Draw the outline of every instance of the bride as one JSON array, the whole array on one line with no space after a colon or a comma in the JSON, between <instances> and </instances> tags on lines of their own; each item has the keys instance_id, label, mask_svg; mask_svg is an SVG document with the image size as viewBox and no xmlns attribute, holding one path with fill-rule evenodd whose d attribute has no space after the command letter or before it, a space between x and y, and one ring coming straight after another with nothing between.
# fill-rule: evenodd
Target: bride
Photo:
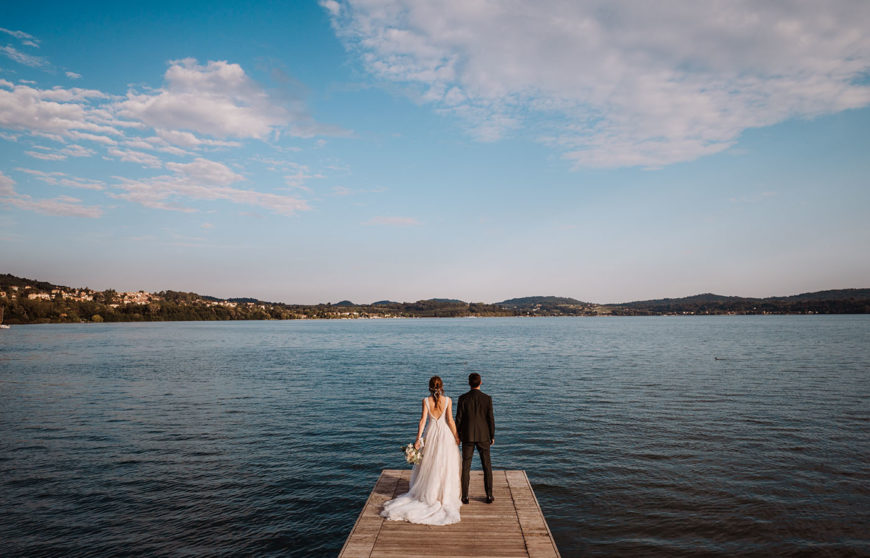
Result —
<instances>
[{"instance_id":1,"label":"bride","mask_svg":"<svg viewBox=\"0 0 870 558\"><path fill-rule=\"evenodd\" d=\"M418 449L423 446L422 459L412 470L408 492L386 503L380 515L390 520L404 520L414 523L434 525L446 525L460 522L460 454L458 448L460 441L452 415L452 399L443 395L443 383L440 377L434 375L429 382L430 396L423 399L421 416L414 447ZM421 439L428 418L424 445Z\"/></svg>"}]
</instances>

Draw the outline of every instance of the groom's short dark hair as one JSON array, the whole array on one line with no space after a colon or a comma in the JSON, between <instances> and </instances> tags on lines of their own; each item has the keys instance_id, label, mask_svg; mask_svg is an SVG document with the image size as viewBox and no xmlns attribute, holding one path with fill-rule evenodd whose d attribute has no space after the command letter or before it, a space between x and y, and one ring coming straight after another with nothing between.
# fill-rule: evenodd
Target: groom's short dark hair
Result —
<instances>
[{"instance_id":1,"label":"groom's short dark hair","mask_svg":"<svg viewBox=\"0 0 870 558\"><path fill-rule=\"evenodd\" d=\"M471 373L468 378L468 383L471 388L478 388L481 384L481 376L477 373Z\"/></svg>"}]
</instances>

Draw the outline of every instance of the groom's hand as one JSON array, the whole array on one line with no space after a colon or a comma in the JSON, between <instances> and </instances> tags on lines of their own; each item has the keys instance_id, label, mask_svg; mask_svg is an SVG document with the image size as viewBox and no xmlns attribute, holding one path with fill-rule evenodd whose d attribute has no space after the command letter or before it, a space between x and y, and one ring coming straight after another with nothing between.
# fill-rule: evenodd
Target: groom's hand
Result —
<instances>
[{"instance_id":1,"label":"groom's hand","mask_svg":"<svg viewBox=\"0 0 870 558\"><path fill-rule=\"evenodd\" d=\"M495 438L491 439L491 445L494 445L495 441L494 439Z\"/></svg>"}]
</instances>

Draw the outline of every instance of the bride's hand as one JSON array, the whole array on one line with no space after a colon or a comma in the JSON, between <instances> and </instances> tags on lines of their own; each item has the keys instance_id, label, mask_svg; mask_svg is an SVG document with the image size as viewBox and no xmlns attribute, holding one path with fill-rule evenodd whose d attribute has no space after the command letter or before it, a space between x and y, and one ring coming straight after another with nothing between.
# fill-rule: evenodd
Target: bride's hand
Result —
<instances>
[{"instance_id":1,"label":"bride's hand","mask_svg":"<svg viewBox=\"0 0 870 558\"><path fill-rule=\"evenodd\" d=\"M417 439L414 444L414 448L417 450L419 450L421 446L422 445L420 440L418 439Z\"/></svg>"},{"instance_id":2,"label":"bride's hand","mask_svg":"<svg viewBox=\"0 0 870 558\"><path fill-rule=\"evenodd\" d=\"M455 440L457 445L461 445L461 441L459 437L455 437Z\"/></svg>"}]
</instances>

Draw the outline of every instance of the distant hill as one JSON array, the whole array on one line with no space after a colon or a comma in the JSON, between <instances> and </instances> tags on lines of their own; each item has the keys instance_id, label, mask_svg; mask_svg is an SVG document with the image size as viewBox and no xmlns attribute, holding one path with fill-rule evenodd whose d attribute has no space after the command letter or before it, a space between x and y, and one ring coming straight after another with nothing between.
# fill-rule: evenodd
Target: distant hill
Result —
<instances>
[{"instance_id":1,"label":"distant hill","mask_svg":"<svg viewBox=\"0 0 870 558\"><path fill-rule=\"evenodd\" d=\"M53 289L58 288L58 286L47 282L18 277L10 274L2 274L0 277L0 289L7 290L12 286L22 288L29 287L41 291L50 291Z\"/></svg>"},{"instance_id":2,"label":"distant hill","mask_svg":"<svg viewBox=\"0 0 870 558\"><path fill-rule=\"evenodd\" d=\"M781 297L770 297L763 300L803 300L808 301L831 300L859 300L870 299L870 289L861 289L854 288L850 289L828 290Z\"/></svg>"},{"instance_id":3,"label":"distant hill","mask_svg":"<svg viewBox=\"0 0 870 558\"><path fill-rule=\"evenodd\" d=\"M759 303L780 301L787 302L812 301L842 301L865 300L870 299L870 289L840 289L822 291L786 296L778 296L762 298L716 295L712 293L706 293L680 298L670 298L635 301L618 304L611 306L632 307L650 307L674 305L719 304L755 302Z\"/></svg>"},{"instance_id":4,"label":"distant hill","mask_svg":"<svg viewBox=\"0 0 870 558\"><path fill-rule=\"evenodd\" d=\"M378 301L369 305L343 300L335 304L304 305L267 302L249 297L224 299L180 291L138 292L95 291L87 288L72 288L0 273L0 306L7 324L52 323L208 320L326 319L369 318L427 318L521 316L629 316L759 314L870 314L870 289L840 289L765 298L750 298L704 293L681 298L668 298L613 304L594 304L567 297L535 296L509 299L497 304L467 303L459 299L437 298L408 302Z\"/></svg>"},{"instance_id":5,"label":"distant hill","mask_svg":"<svg viewBox=\"0 0 870 558\"><path fill-rule=\"evenodd\" d=\"M615 315L705 314L855 314L870 313L870 289L839 289L780 297L750 298L718 295L710 293L701 294L682 298L649 300L607 305Z\"/></svg>"},{"instance_id":6,"label":"distant hill","mask_svg":"<svg viewBox=\"0 0 870 558\"><path fill-rule=\"evenodd\" d=\"M686 297L678 298L668 298L639 301L635 301L619 304L619 306L632 307L643 307L676 304L703 304L732 302L742 300L760 300L741 297L717 295L712 293L704 293Z\"/></svg>"},{"instance_id":7,"label":"distant hill","mask_svg":"<svg viewBox=\"0 0 870 558\"><path fill-rule=\"evenodd\" d=\"M533 296L529 297L515 298L496 303L495 304L502 307L522 309L527 308L533 308L537 306L548 307L567 305L570 306L583 306L587 304L574 298L550 296Z\"/></svg>"}]
</instances>

